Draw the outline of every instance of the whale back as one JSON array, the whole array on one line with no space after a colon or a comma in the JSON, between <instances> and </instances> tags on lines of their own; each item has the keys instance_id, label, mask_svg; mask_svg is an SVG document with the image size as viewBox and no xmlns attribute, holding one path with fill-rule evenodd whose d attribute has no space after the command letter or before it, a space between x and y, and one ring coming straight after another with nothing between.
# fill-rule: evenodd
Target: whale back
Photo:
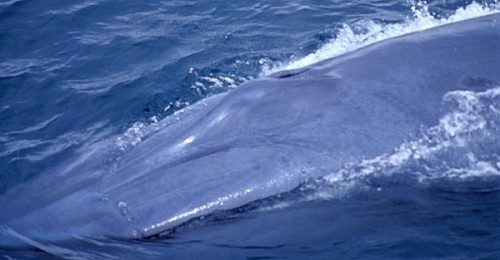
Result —
<instances>
[{"instance_id":1,"label":"whale back","mask_svg":"<svg viewBox=\"0 0 500 260\"><path fill-rule=\"evenodd\" d=\"M51 171L10 190L0 198L2 209L0 220L6 230L0 241L42 241L67 240L74 236L104 236L126 238L139 238L151 236L172 228L191 219L214 211L234 208L256 200L291 190L309 178L317 178L338 170L345 164L352 164L389 152L409 138L418 135L421 128L438 124L443 96L453 90L483 90L500 85L500 13L406 35L374 44L344 55L317 63L298 70L278 73L246 83L232 91L207 98L157 123L152 134L132 148L118 155L112 152L110 140L87 146L73 161L62 163Z\"/></svg>"}]
</instances>

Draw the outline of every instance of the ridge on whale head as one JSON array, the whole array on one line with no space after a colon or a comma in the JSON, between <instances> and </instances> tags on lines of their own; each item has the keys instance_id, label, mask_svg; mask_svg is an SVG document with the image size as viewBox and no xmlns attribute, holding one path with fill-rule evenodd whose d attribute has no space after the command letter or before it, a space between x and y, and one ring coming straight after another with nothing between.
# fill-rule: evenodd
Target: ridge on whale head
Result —
<instances>
[{"instance_id":1,"label":"ridge on whale head","mask_svg":"<svg viewBox=\"0 0 500 260\"><path fill-rule=\"evenodd\" d=\"M175 227L191 219L217 210L234 208L259 199L291 190L308 178L321 177L339 169L343 165L390 152L407 138L417 134L421 127L435 125L439 122L442 98L446 93L456 90L468 90L477 91L500 86L500 14L494 14L410 34L376 43L353 52L296 70L280 72L244 84L232 91L205 99L157 123L155 133L117 158L112 158L112 139L92 145L70 161L63 162L52 170L12 189L0 197L0 222L3 227L0 233L0 247L8 248L29 245L40 247L45 244L62 243L80 237L102 237L139 238L151 236Z\"/></svg>"}]
</instances>

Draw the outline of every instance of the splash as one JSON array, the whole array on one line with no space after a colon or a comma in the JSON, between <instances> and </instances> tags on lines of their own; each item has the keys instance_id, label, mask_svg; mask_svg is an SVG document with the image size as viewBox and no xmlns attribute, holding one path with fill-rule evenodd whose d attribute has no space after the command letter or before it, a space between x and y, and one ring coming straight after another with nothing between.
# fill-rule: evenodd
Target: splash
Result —
<instances>
[{"instance_id":1,"label":"splash","mask_svg":"<svg viewBox=\"0 0 500 260\"><path fill-rule=\"evenodd\" d=\"M336 188L335 194L320 192L314 195L322 198L336 196L341 196L370 178L384 176L394 176L401 173L422 183L429 183L433 181L444 179L456 181L462 181L474 178L500 177L500 145L497 140L500 133L500 86L483 92L463 91L454 91L446 94L443 101L444 106L450 110L441 117L438 125L422 130L421 137L416 140L403 143L390 154L384 154L372 159L367 159L356 165L349 165L337 172L327 175L321 180Z\"/></svg>"},{"instance_id":2,"label":"splash","mask_svg":"<svg viewBox=\"0 0 500 260\"><path fill-rule=\"evenodd\" d=\"M494 187L500 178L500 143L497 138L500 134L500 86L482 92L464 91L453 91L446 94L443 99L443 106L448 110L440 119L438 124L427 129L423 129L416 140L404 142L391 153L383 154L374 158L366 159L356 164L346 164L338 171L329 174L321 178L307 180L292 191L277 195L255 203L258 211L270 211L289 207L304 202L322 200L334 200L352 196L358 192L371 190L378 192L384 190L377 183L401 181L423 186L439 184L442 180L457 183L479 180L484 180ZM489 189L480 186L480 189ZM446 186L450 189L456 188ZM491 183L491 179L496 180Z\"/></svg>"},{"instance_id":3,"label":"splash","mask_svg":"<svg viewBox=\"0 0 500 260\"><path fill-rule=\"evenodd\" d=\"M275 64L275 66L263 66L263 75L267 75L282 70L296 69L313 64L317 62L344 54L377 42L407 34L461 21L478 17L489 15L500 11L500 5L497 1L487 4L482 4L474 2L464 7L458 8L453 15L445 18L440 18L435 14L429 12L428 3L419 1L412 4L411 9L413 16L409 18L404 23L388 24L384 24L374 21L364 21L359 24L352 25L344 24L338 33L337 37L326 44L316 51L301 58L282 64ZM355 30L354 27L361 27L363 30Z\"/></svg>"}]
</instances>

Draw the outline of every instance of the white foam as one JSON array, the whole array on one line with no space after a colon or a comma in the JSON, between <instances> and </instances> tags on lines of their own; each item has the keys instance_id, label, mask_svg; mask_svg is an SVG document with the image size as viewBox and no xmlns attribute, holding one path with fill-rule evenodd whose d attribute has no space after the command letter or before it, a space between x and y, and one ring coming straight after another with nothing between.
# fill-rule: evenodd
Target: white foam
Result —
<instances>
[{"instance_id":1,"label":"white foam","mask_svg":"<svg viewBox=\"0 0 500 260\"><path fill-rule=\"evenodd\" d=\"M495 132L500 124L500 102L500 87L494 87L483 92L463 91L453 91L446 94L444 98L444 104L452 106L449 112L442 116L438 125L423 130L420 139L403 143L390 154L384 154L371 159L367 159L356 165L345 167L339 171L323 177L330 184L348 183L371 176L390 175L412 164L416 164L423 168L425 173L418 179L422 182L438 178L459 179L466 179L472 177L500 175L500 154L487 154L486 158L478 159L479 156L484 157L486 155L472 152L474 144L483 136L488 140L493 139L499 134ZM460 154L463 150L468 152L455 159L447 158L449 153L456 153ZM427 167L425 162L429 162Z\"/></svg>"},{"instance_id":2,"label":"white foam","mask_svg":"<svg viewBox=\"0 0 500 260\"><path fill-rule=\"evenodd\" d=\"M350 25L344 24L335 38L316 51L300 58L292 60L284 64L277 64L271 68L267 66L263 67L263 74L265 75L279 71L299 68L358 49L371 44L406 34L431 28L443 25L496 13L500 11L500 4L496 1L490 4L481 4L474 2L464 7L457 9L453 15L445 18L440 18L429 12L428 5L424 2L419 1L413 4L411 8L413 13L413 17L408 18L406 22L393 24L384 24L374 21L362 21L357 24ZM364 30L353 30L354 27L360 27Z\"/></svg>"},{"instance_id":3,"label":"white foam","mask_svg":"<svg viewBox=\"0 0 500 260\"><path fill-rule=\"evenodd\" d=\"M137 122L127 129L127 130L124 134L120 136L115 140L115 144L120 150L124 151L131 147L135 146L143 140L143 138L146 134L144 130L145 129L147 125L141 122Z\"/></svg>"},{"instance_id":4,"label":"white foam","mask_svg":"<svg viewBox=\"0 0 500 260\"><path fill-rule=\"evenodd\" d=\"M239 77L233 74L229 75L216 75L210 74L209 76L205 76L199 77L198 81L194 82L191 88L198 90L204 90L218 88L226 88L230 89L235 88L240 84L246 82L251 78Z\"/></svg>"}]
</instances>

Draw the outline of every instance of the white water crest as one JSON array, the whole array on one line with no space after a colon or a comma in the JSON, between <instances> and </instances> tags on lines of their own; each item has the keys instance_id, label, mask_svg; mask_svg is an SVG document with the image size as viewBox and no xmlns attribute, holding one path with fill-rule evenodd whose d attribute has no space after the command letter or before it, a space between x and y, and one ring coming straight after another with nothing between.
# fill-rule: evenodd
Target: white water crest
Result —
<instances>
[{"instance_id":1,"label":"white water crest","mask_svg":"<svg viewBox=\"0 0 500 260\"><path fill-rule=\"evenodd\" d=\"M284 70L295 69L310 65L320 61L338 56L358 49L377 42L407 34L440 26L496 13L500 11L500 4L496 1L489 4L482 4L473 2L466 6L457 9L453 15L445 18L440 18L429 12L429 7L426 2L419 1L413 3L411 7L413 16L408 18L405 23L385 24L374 21L362 21L356 24L344 24L336 37L316 51L298 59L294 59L286 63L277 65L270 67L263 67L263 75L267 75L279 71ZM363 30L354 30L359 27Z\"/></svg>"},{"instance_id":2,"label":"white water crest","mask_svg":"<svg viewBox=\"0 0 500 260\"><path fill-rule=\"evenodd\" d=\"M423 130L417 140L405 142L398 147L390 154L384 154L374 158L364 160L356 165L349 165L338 171L325 176L322 180L336 187L335 194L321 192L314 195L321 198L343 196L353 188L357 187L367 178L382 176L392 176L399 173L412 174L418 182L427 183L442 179L461 181L479 177L485 177L500 176L500 145L498 141L500 126L500 86L482 92L464 91L451 91L444 96L443 105L450 110L440 118L439 124Z\"/></svg>"},{"instance_id":3,"label":"white water crest","mask_svg":"<svg viewBox=\"0 0 500 260\"><path fill-rule=\"evenodd\" d=\"M383 154L374 158L368 158L356 164L346 164L339 170L314 180L308 180L290 193L303 194L299 198L287 199L279 199L287 195L277 195L277 199L270 205L262 207L258 211L267 211L290 207L298 203L310 201L339 199L352 196L357 191L373 190L377 192L382 191L382 187L370 184L370 180L380 178L395 178L394 183L399 179L423 185L427 185L444 180L460 183L478 179L500 178L500 142L498 142L500 135L500 85L482 92L466 91L452 91L443 96L443 106L447 112L442 115L437 125L422 129L419 135L413 140L407 141L396 147L392 153Z\"/></svg>"}]
</instances>

